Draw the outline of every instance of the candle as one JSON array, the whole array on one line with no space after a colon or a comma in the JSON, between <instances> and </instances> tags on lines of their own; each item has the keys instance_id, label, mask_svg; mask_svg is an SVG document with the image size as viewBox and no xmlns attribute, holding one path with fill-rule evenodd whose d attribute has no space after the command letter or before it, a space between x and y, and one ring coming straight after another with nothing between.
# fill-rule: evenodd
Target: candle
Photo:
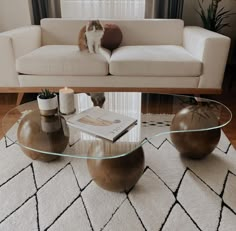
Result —
<instances>
[{"instance_id":1,"label":"candle","mask_svg":"<svg viewBox=\"0 0 236 231\"><path fill-rule=\"evenodd\" d=\"M63 114L67 115L73 113L75 111L74 104L74 90L70 88L65 87L65 88L59 90L59 98L60 112Z\"/></svg>"}]
</instances>

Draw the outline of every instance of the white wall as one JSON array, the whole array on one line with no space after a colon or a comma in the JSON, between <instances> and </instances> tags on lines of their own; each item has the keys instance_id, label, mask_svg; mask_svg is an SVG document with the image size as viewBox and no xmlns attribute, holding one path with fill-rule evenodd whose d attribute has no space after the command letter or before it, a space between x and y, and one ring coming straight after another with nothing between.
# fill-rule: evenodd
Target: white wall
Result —
<instances>
[{"instance_id":1,"label":"white wall","mask_svg":"<svg viewBox=\"0 0 236 231\"><path fill-rule=\"evenodd\" d=\"M196 9L198 9L198 5L197 0L185 0L184 5L183 14L183 18L185 22L185 25L202 25L200 17L195 10ZM230 23L230 27L223 29L221 33L222 33L231 37L235 39L236 37L236 15L234 15L230 17L228 21ZM236 13L236 0L222 0L219 6L224 6L226 10L231 10L231 11ZM211 1L211 0L204 0L205 4L206 8Z\"/></svg>"},{"instance_id":2,"label":"white wall","mask_svg":"<svg viewBox=\"0 0 236 231\"><path fill-rule=\"evenodd\" d=\"M0 32L6 31L12 29L22 26L26 25L30 25L32 21L32 16L31 12L32 12L31 0L0 0Z\"/></svg>"}]
</instances>

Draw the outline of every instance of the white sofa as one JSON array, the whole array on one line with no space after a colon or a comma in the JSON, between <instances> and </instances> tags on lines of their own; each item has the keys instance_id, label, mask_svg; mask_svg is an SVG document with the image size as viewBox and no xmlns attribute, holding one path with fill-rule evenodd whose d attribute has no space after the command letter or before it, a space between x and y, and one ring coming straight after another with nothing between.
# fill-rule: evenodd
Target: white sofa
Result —
<instances>
[{"instance_id":1,"label":"white sofa","mask_svg":"<svg viewBox=\"0 0 236 231\"><path fill-rule=\"evenodd\" d=\"M211 94L220 93L231 39L220 34L209 31L199 27L189 26L184 27L184 21L177 19L155 19L133 20L101 20L102 24L113 23L119 26L123 35L122 45L111 53L111 51L101 48L99 54L91 54L86 51L80 52L77 45L79 29L88 21L67 19L43 19L40 26L29 26L20 28L0 34L0 92L36 92L45 87L57 90L62 87L69 86L80 92L107 91L132 91L199 94Z\"/></svg>"}]
</instances>

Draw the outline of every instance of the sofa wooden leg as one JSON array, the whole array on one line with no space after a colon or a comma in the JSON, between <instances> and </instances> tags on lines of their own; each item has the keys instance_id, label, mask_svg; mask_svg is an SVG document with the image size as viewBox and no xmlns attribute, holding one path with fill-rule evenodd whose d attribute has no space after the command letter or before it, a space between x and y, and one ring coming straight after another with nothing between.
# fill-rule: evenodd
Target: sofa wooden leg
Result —
<instances>
[{"instance_id":1,"label":"sofa wooden leg","mask_svg":"<svg viewBox=\"0 0 236 231\"><path fill-rule=\"evenodd\" d=\"M20 105L21 102L23 98L24 94L25 93L18 93L17 98L16 104L17 106Z\"/></svg>"}]
</instances>

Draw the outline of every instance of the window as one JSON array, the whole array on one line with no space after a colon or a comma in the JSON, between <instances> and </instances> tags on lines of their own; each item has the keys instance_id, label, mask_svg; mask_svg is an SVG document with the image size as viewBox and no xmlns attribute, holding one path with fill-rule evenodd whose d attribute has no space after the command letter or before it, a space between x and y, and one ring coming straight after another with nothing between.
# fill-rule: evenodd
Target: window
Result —
<instances>
[{"instance_id":1,"label":"window","mask_svg":"<svg viewBox=\"0 0 236 231\"><path fill-rule=\"evenodd\" d=\"M145 6L145 0L61 0L61 5L62 17L65 18L96 19L139 19L144 18Z\"/></svg>"}]
</instances>

